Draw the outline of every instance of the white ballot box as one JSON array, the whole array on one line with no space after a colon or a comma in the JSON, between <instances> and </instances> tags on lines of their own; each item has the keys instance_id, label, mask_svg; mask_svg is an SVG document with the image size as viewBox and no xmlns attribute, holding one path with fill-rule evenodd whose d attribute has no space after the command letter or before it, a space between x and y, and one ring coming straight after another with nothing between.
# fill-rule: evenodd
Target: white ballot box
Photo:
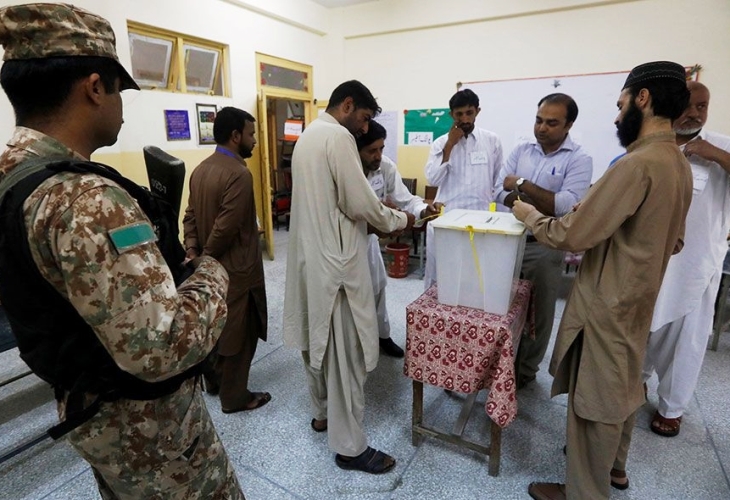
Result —
<instances>
[{"instance_id":1,"label":"white ballot box","mask_svg":"<svg viewBox=\"0 0 730 500\"><path fill-rule=\"evenodd\" d=\"M520 273L525 243L525 226L510 213L455 209L441 216L431 223L434 229L439 302L450 305L460 305L482 309L488 312L502 315L507 313L512 297L515 283Z\"/></svg>"}]
</instances>

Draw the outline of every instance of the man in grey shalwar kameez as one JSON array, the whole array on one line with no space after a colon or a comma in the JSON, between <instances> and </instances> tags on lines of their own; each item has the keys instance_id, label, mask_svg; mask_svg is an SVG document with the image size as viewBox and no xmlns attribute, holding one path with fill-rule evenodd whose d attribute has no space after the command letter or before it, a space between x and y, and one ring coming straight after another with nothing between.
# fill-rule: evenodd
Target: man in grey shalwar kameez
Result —
<instances>
[{"instance_id":1,"label":"man in grey shalwar kameez","mask_svg":"<svg viewBox=\"0 0 730 500\"><path fill-rule=\"evenodd\" d=\"M284 313L284 344L302 350L314 415L311 425L317 431L328 430L329 446L336 454L338 467L376 473L387 472L395 466L395 460L386 454L369 447L362 423L364 410L364 384L367 373L376 367L379 351L379 337L367 255L367 223L386 233L410 228L414 221L413 215L385 207L372 191L363 173L354 137L367 132L369 122L380 110L372 94L359 81L348 81L337 87L331 96L326 112L308 126L297 142L292 159L293 186Z\"/></svg>"}]
</instances>

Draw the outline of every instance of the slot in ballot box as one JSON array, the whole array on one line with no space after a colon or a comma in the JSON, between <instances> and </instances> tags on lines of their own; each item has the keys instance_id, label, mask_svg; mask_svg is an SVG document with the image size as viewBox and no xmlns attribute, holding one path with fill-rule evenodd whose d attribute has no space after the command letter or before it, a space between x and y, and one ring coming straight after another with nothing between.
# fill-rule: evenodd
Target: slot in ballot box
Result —
<instances>
[{"instance_id":1,"label":"slot in ballot box","mask_svg":"<svg viewBox=\"0 0 730 500\"><path fill-rule=\"evenodd\" d=\"M437 262L438 301L444 304L467 306L502 315L508 311L520 273L526 238L525 226L510 213L455 209L441 216L432 222Z\"/></svg>"}]
</instances>

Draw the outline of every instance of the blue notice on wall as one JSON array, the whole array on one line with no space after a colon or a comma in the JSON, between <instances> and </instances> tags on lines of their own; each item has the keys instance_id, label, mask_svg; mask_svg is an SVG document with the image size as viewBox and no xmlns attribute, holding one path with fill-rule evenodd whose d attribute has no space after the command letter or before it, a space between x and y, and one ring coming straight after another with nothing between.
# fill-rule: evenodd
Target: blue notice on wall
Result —
<instances>
[{"instance_id":1,"label":"blue notice on wall","mask_svg":"<svg viewBox=\"0 0 730 500\"><path fill-rule=\"evenodd\" d=\"M188 110L164 110L165 118L167 141L180 140L191 140L191 134L188 114Z\"/></svg>"}]
</instances>

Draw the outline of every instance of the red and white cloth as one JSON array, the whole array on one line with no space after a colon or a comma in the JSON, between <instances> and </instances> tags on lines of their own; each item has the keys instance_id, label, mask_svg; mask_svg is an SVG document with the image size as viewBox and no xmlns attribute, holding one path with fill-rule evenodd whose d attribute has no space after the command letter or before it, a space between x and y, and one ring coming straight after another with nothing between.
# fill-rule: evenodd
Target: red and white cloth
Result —
<instances>
[{"instance_id":1,"label":"red and white cloth","mask_svg":"<svg viewBox=\"0 0 730 500\"><path fill-rule=\"evenodd\" d=\"M515 345L526 325L534 327L530 303L532 285L529 281L521 280L516 285L516 289L509 311L503 316L468 307L444 305L438 302L437 285L433 285L416 300L406 307L407 323L407 335L404 374L415 380L446 389L469 394L486 388L489 392L485 408L488 416L502 428L510 424L517 415L516 388L514 366Z\"/></svg>"}]
</instances>

